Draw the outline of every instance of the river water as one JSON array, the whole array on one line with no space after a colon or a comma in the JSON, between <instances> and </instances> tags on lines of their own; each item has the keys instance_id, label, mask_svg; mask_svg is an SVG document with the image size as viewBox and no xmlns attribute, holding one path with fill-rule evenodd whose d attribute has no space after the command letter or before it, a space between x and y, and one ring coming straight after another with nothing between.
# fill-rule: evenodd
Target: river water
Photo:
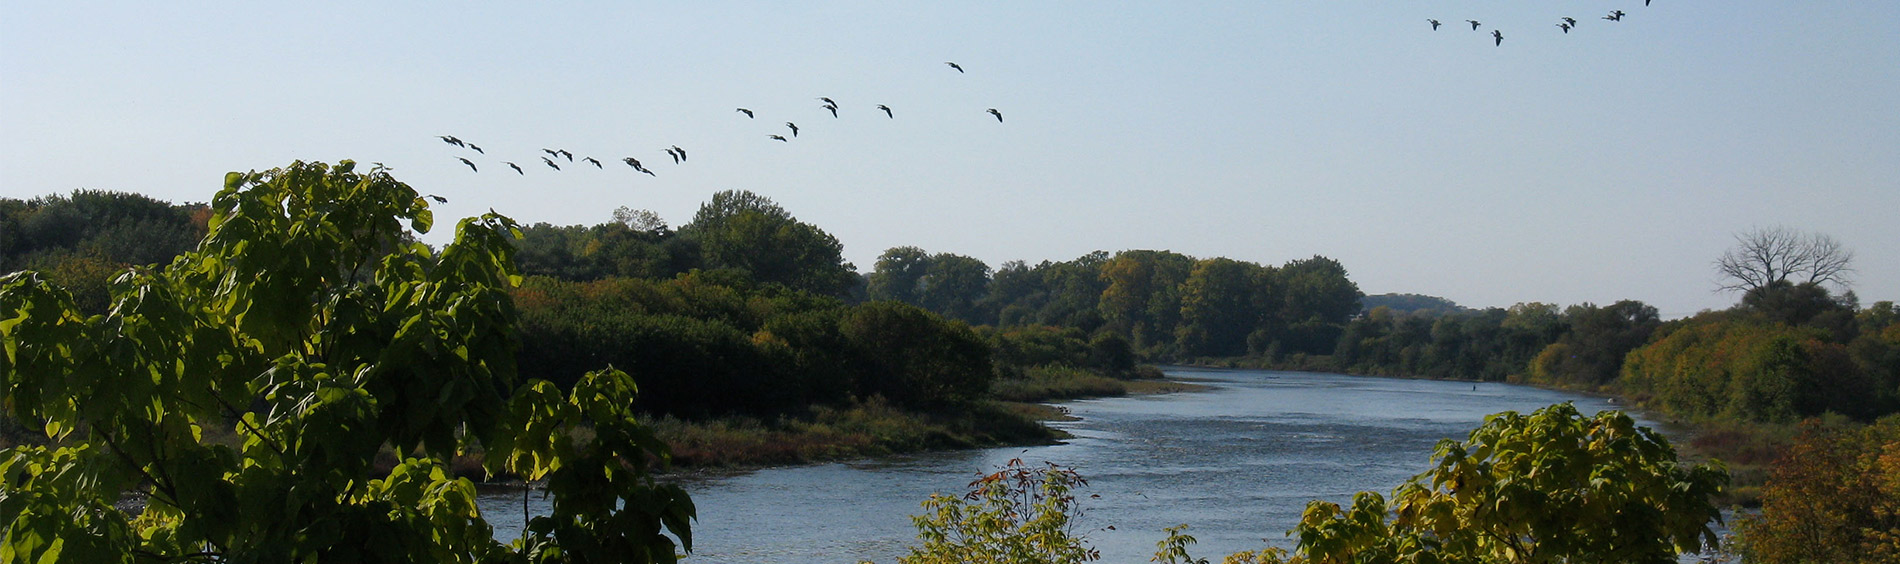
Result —
<instances>
[{"instance_id":1,"label":"river water","mask_svg":"<svg viewBox=\"0 0 1900 564\"><path fill-rule=\"evenodd\" d=\"M1266 371L1170 369L1169 376L1198 379L1212 386L1204 391L1064 403L1079 420L1053 424L1076 436L1065 444L934 453L851 462L768 469L685 481L698 509L691 563L893 563L915 539L909 516L921 512L919 503L933 493L962 494L973 479L1016 457L1035 465L1045 461L1072 467L1086 479L1080 528L1107 562L1147 562L1165 528L1186 523L1199 542L1190 553L1216 561L1225 554L1269 546L1292 547L1284 532L1294 526L1309 499L1347 503L1356 491L1371 490L1386 495L1402 481L1425 470L1436 442L1447 437L1461 440L1489 414L1509 410L1527 412L1568 400L1585 414L1617 408L1603 398L1508 384L1394 379L1330 374ZM482 496L483 510L502 540L518 536L523 499L518 490ZM539 496L529 496L529 511L545 511Z\"/></svg>"}]
</instances>

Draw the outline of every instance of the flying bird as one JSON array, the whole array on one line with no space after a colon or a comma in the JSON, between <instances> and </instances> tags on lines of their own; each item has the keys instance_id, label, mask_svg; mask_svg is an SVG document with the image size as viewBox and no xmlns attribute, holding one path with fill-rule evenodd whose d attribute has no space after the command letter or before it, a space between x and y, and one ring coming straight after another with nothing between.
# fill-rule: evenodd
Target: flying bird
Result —
<instances>
[{"instance_id":1,"label":"flying bird","mask_svg":"<svg viewBox=\"0 0 1900 564\"><path fill-rule=\"evenodd\" d=\"M464 142L454 136L442 135L443 136L436 136L441 139L446 143L460 147L465 146Z\"/></svg>"},{"instance_id":2,"label":"flying bird","mask_svg":"<svg viewBox=\"0 0 1900 564\"><path fill-rule=\"evenodd\" d=\"M1494 38L1494 44L1497 46L1501 46L1502 36L1501 31L1497 30L1493 30L1492 34Z\"/></svg>"},{"instance_id":3,"label":"flying bird","mask_svg":"<svg viewBox=\"0 0 1900 564\"><path fill-rule=\"evenodd\" d=\"M1568 33L1573 25L1566 23L1559 23L1555 24L1562 29L1564 33Z\"/></svg>"},{"instance_id":4,"label":"flying bird","mask_svg":"<svg viewBox=\"0 0 1900 564\"><path fill-rule=\"evenodd\" d=\"M1432 27L1433 30L1435 31L1440 27L1441 23L1439 20L1433 19L1428 19L1428 21Z\"/></svg>"},{"instance_id":5,"label":"flying bird","mask_svg":"<svg viewBox=\"0 0 1900 564\"><path fill-rule=\"evenodd\" d=\"M680 161L683 161L687 159L687 155L686 151L682 148L681 148L676 145L674 145L670 148L677 153Z\"/></svg>"},{"instance_id":6,"label":"flying bird","mask_svg":"<svg viewBox=\"0 0 1900 564\"><path fill-rule=\"evenodd\" d=\"M467 143L466 146L471 149L481 154L485 155L485 151L481 148L477 146L472 143Z\"/></svg>"},{"instance_id":7,"label":"flying bird","mask_svg":"<svg viewBox=\"0 0 1900 564\"><path fill-rule=\"evenodd\" d=\"M1645 2L1644 4L1646 7L1650 5L1651 1L1652 0L1645 0Z\"/></svg>"},{"instance_id":8,"label":"flying bird","mask_svg":"<svg viewBox=\"0 0 1900 564\"><path fill-rule=\"evenodd\" d=\"M557 157L560 155L559 151L545 148L541 150L547 154L551 156Z\"/></svg>"},{"instance_id":9,"label":"flying bird","mask_svg":"<svg viewBox=\"0 0 1900 564\"><path fill-rule=\"evenodd\" d=\"M1473 30L1476 30L1481 24L1479 21L1473 20L1465 20L1470 23Z\"/></svg>"},{"instance_id":10,"label":"flying bird","mask_svg":"<svg viewBox=\"0 0 1900 564\"><path fill-rule=\"evenodd\" d=\"M542 157L543 161L550 167L558 171L562 169L553 161L546 157Z\"/></svg>"},{"instance_id":11,"label":"flying bird","mask_svg":"<svg viewBox=\"0 0 1900 564\"><path fill-rule=\"evenodd\" d=\"M945 62L945 64L954 69L960 73L965 73L964 69L959 65L953 62Z\"/></svg>"},{"instance_id":12,"label":"flying bird","mask_svg":"<svg viewBox=\"0 0 1900 564\"><path fill-rule=\"evenodd\" d=\"M990 114L996 117L999 123L1003 122L1003 117L1000 111L994 108L990 108L985 111Z\"/></svg>"},{"instance_id":13,"label":"flying bird","mask_svg":"<svg viewBox=\"0 0 1900 564\"><path fill-rule=\"evenodd\" d=\"M570 162L573 162L573 154L565 149L557 151Z\"/></svg>"},{"instance_id":14,"label":"flying bird","mask_svg":"<svg viewBox=\"0 0 1900 564\"><path fill-rule=\"evenodd\" d=\"M597 167L597 169L603 168L601 162L591 157L584 157L582 161L592 164Z\"/></svg>"},{"instance_id":15,"label":"flying bird","mask_svg":"<svg viewBox=\"0 0 1900 564\"><path fill-rule=\"evenodd\" d=\"M642 166L640 162L635 157L626 157L621 160L638 172L645 173L651 176L656 176L654 173Z\"/></svg>"},{"instance_id":16,"label":"flying bird","mask_svg":"<svg viewBox=\"0 0 1900 564\"><path fill-rule=\"evenodd\" d=\"M1602 18L1603 19L1611 21L1620 21L1623 16L1626 15L1623 11L1617 10L1610 13L1609 15Z\"/></svg>"},{"instance_id":17,"label":"flying bird","mask_svg":"<svg viewBox=\"0 0 1900 564\"><path fill-rule=\"evenodd\" d=\"M1564 17L1560 18L1566 23L1573 27L1577 26L1577 22L1574 18L1568 17Z\"/></svg>"},{"instance_id":18,"label":"flying bird","mask_svg":"<svg viewBox=\"0 0 1900 564\"><path fill-rule=\"evenodd\" d=\"M834 104L827 104L822 107L830 111L834 118L838 118L838 107Z\"/></svg>"},{"instance_id":19,"label":"flying bird","mask_svg":"<svg viewBox=\"0 0 1900 564\"><path fill-rule=\"evenodd\" d=\"M787 138L781 135L775 134L771 134L767 136L772 139L778 140L784 142L788 142Z\"/></svg>"},{"instance_id":20,"label":"flying bird","mask_svg":"<svg viewBox=\"0 0 1900 564\"><path fill-rule=\"evenodd\" d=\"M745 114L749 118L754 118L754 112L746 108L736 108L737 112Z\"/></svg>"},{"instance_id":21,"label":"flying bird","mask_svg":"<svg viewBox=\"0 0 1900 564\"><path fill-rule=\"evenodd\" d=\"M478 172L476 165L468 159L464 158L458 157L458 160L470 167L472 171Z\"/></svg>"},{"instance_id":22,"label":"flying bird","mask_svg":"<svg viewBox=\"0 0 1900 564\"><path fill-rule=\"evenodd\" d=\"M791 130L793 137L797 137L799 129L793 122L788 121L785 125Z\"/></svg>"},{"instance_id":23,"label":"flying bird","mask_svg":"<svg viewBox=\"0 0 1900 564\"><path fill-rule=\"evenodd\" d=\"M876 108L883 111L887 114L887 118L895 119L891 109L888 105L880 104L876 106Z\"/></svg>"},{"instance_id":24,"label":"flying bird","mask_svg":"<svg viewBox=\"0 0 1900 564\"><path fill-rule=\"evenodd\" d=\"M823 101L827 105L835 106L836 102L831 99L827 97L819 97L818 100Z\"/></svg>"},{"instance_id":25,"label":"flying bird","mask_svg":"<svg viewBox=\"0 0 1900 564\"><path fill-rule=\"evenodd\" d=\"M519 166L514 163L504 161L504 164L506 164L520 175L525 175L525 172Z\"/></svg>"},{"instance_id":26,"label":"flying bird","mask_svg":"<svg viewBox=\"0 0 1900 564\"><path fill-rule=\"evenodd\" d=\"M683 160L682 157L671 148L666 148L665 151L672 158L677 165Z\"/></svg>"},{"instance_id":27,"label":"flying bird","mask_svg":"<svg viewBox=\"0 0 1900 564\"><path fill-rule=\"evenodd\" d=\"M446 198L438 195L430 194L428 197L439 203L447 203L448 201Z\"/></svg>"}]
</instances>

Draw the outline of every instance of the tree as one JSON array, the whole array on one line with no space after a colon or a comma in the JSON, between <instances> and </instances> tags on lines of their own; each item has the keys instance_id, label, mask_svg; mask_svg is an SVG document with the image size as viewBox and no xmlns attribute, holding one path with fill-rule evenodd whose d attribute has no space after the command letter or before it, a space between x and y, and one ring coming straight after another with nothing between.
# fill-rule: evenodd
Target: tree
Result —
<instances>
[{"instance_id":1,"label":"tree","mask_svg":"<svg viewBox=\"0 0 1900 564\"><path fill-rule=\"evenodd\" d=\"M1674 563L1678 554L1715 546L1718 540L1708 524L1720 521L1720 512L1710 499L1727 483L1728 474L1716 465L1681 466L1666 440L1617 411L1585 418L1568 403L1548 407L1526 416L1511 411L1491 416L1463 442L1447 439L1438 445L1433 468L1394 489L1391 503L1375 492L1358 492L1349 509L1331 502L1311 501L1293 533L1297 537L1296 552L1289 562L1340 564L1359 562L1564 563ZM1262 562L1281 562L1275 555L1252 554Z\"/></svg>"},{"instance_id":2,"label":"tree","mask_svg":"<svg viewBox=\"0 0 1900 564\"><path fill-rule=\"evenodd\" d=\"M760 283L776 283L795 289L833 296L843 296L858 280L854 267L842 259L842 245L831 235L810 224L799 222L769 199L747 191L725 191L717 194L699 209L692 222L682 227L680 232L698 243L706 268L727 268L742 271Z\"/></svg>"},{"instance_id":3,"label":"tree","mask_svg":"<svg viewBox=\"0 0 1900 564\"><path fill-rule=\"evenodd\" d=\"M873 270L868 279L868 293L871 299L897 301L918 305L917 293L920 282L928 272L932 262L929 254L923 249L913 246L902 246L888 249L879 256Z\"/></svg>"},{"instance_id":4,"label":"tree","mask_svg":"<svg viewBox=\"0 0 1900 564\"><path fill-rule=\"evenodd\" d=\"M1778 283L1800 284L1805 283L1820 284L1829 283L1844 287L1851 281L1853 253L1830 236L1818 233L1805 233L1779 226L1758 228L1735 235L1736 244L1715 262L1716 269L1723 278L1718 290L1747 292Z\"/></svg>"},{"instance_id":5,"label":"tree","mask_svg":"<svg viewBox=\"0 0 1900 564\"><path fill-rule=\"evenodd\" d=\"M1751 562L1778 563L1871 563L1900 561L1900 417L1891 416L1865 427L1836 428L1811 420L1803 424L1801 435L1774 466L1773 475L1763 489L1761 513L1744 517L1739 525L1741 553Z\"/></svg>"},{"instance_id":6,"label":"tree","mask_svg":"<svg viewBox=\"0 0 1900 564\"><path fill-rule=\"evenodd\" d=\"M690 549L693 506L682 489L653 482L648 467L668 452L628 411L636 389L630 377L614 369L588 374L566 395L545 381L514 383L512 220L493 214L461 221L454 240L437 253L407 237L407 230L427 231L434 221L423 197L379 168L360 174L350 160L334 165L296 162L282 169L227 175L202 243L164 268L138 269L115 280L109 313L87 317L76 313L66 292L28 271L0 278L0 399L44 433L49 446L15 446L0 453L0 555L21 561L148 562L164 561L559 562L616 561L673 562L678 548ZM480 447L486 470L545 482L554 510L527 522L522 537L507 547L497 542L477 509L473 483L446 474L449 457ZM114 505L128 490L147 496L137 518ZM375 473L370 462L386 447L400 459L388 474ZM206 438L215 426L231 430L237 444Z\"/></svg>"},{"instance_id":7,"label":"tree","mask_svg":"<svg viewBox=\"0 0 1900 564\"><path fill-rule=\"evenodd\" d=\"M971 491L963 497L935 494L922 504L927 513L911 517L923 545L911 548L908 555L899 559L900 564L1069 564L1099 560L1099 552L1087 546L1074 527L1081 510L1073 489L1087 484L1074 470L1055 466L1032 467L1015 458L996 472L981 477L970 484Z\"/></svg>"}]
</instances>

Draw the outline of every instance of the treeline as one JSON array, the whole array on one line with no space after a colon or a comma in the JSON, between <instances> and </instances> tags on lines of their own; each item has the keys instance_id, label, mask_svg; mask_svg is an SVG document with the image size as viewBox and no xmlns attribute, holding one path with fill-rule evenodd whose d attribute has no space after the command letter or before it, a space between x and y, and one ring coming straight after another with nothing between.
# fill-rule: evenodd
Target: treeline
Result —
<instances>
[{"instance_id":1,"label":"treeline","mask_svg":"<svg viewBox=\"0 0 1900 564\"><path fill-rule=\"evenodd\" d=\"M0 273L34 269L72 292L81 312L102 313L107 305L107 282L126 266L168 263L179 254L193 248L205 233L210 211L204 204L175 205L136 194L94 190L77 190L68 196L52 195L29 199L0 198Z\"/></svg>"}]
</instances>

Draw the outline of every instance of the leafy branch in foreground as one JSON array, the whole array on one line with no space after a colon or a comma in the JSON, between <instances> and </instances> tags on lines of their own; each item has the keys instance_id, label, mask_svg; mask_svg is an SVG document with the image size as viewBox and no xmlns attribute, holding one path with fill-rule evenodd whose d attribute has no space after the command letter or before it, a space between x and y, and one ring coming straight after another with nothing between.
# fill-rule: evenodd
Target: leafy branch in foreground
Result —
<instances>
[{"instance_id":1,"label":"leafy branch in foreground","mask_svg":"<svg viewBox=\"0 0 1900 564\"><path fill-rule=\"evenodd\" d=\"M437 253L408 236L431 228L433 218L419 194L379 168L360 174L351 161L336 164L302 163L259 173L231 173L213 202L208 234L198 247L163 268L125 272L112 283L112 305L105 315L82 316L67 292L26 271L0 279L0 396L16 417L43 430L51 446L20 446L0 451L0 560L111 562L206 561L501 562L674 561L676 547L690 550L692 505L684 491L652 481L648 466L667 460L666 448L632 417L633 381L616 370L590 374L565 396L544 381L515 386L512 303L514 222L495 213L461 221L454 241ZM498 543L477 509L473 483L444 472L450 456L484 446L488 471L546 480L554 514L533 519L511 547ZM386 476L375 473L370 461L387 446L402 458ZM128 511L116 505L127 491L145 495L142 511ZM240 444L205 440L212 428L231 429Z\"/></svg>"}]
</instances>

